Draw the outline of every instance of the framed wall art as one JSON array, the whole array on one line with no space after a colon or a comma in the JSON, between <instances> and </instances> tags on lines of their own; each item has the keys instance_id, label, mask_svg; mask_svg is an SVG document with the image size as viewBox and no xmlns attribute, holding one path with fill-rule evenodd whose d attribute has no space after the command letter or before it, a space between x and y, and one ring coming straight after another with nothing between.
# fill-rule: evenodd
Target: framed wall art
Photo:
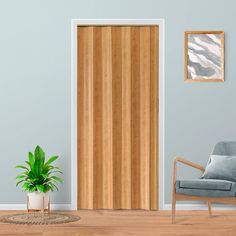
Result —
<instances>
[{"instance_id":1,"label":"framed wall art","mask_svg":"<svg viewBox=\"0 0 236 236\"><path fill-rule=\"evenodd\" d=\"M186 31L185 34L185 82L224 82L224 31Z\"/></svg>"}]
</instances>

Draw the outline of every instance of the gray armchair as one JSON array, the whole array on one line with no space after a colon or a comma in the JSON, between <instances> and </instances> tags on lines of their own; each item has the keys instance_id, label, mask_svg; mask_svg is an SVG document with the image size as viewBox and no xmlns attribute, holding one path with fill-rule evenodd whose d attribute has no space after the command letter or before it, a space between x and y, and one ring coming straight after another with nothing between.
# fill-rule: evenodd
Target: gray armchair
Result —
<instances>
[{"instance_id":1,"label":"gray armchair","mask_svg":"<svg viewBox=\"0 0 236 236\"><path fill-rule=\"evenodd\" d=\"M204 201L208 203L208 209L211 216L211 203L214 202L230 204L236 204L236 142L230 142L220 142L215 145L212 152L207 165L206 169L202 166L189 161L181 157L176 157L174 161L173 170L173 180L172 203L172 223L174 223L175 219L176 201L184 201L188 200L191 201L195 200L200 201ZM197 169L203 173L202 177L198 179L179 180L176 178L177 174L177 163L181 163Z\"/></svg>"}]
</instances>

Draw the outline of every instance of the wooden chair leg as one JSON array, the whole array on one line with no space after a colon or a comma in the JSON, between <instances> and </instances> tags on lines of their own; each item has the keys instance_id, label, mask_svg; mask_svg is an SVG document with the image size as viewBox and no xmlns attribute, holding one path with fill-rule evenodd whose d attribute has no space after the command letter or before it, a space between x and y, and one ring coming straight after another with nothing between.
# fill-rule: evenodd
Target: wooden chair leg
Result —
<instances>
[{"instance_id":1,"label":"wooden chair leg","mask_svg":"<svg viewBox=\"0 0 236 236\"><path fill-rule=\"evenodd\" d=\"M208 208L209 216L212 216L211 206L211 202L209 200L208 203Z\"/></svg>"},{"instance_id":2,"label":"wooden chair leg","mask_svg":"<svg viewBox=\"0 0 236 236\"><path fill-rule=\"evenodd\" d=\"M175 196L173 193L172 200L172 224L176 223L175 222L175 218L176 206L176 201Z\"/></svg>"}]
</instances>

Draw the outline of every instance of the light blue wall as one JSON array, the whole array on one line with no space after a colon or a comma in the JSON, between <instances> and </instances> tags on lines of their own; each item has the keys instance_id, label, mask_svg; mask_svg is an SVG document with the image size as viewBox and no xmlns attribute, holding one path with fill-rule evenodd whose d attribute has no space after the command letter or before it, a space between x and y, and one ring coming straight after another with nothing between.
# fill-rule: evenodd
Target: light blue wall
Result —
<instances>
[{"instance_id":1,"label":"light blue wall","mask_svg":"<svg viewBox=\"0 0 236 236\"><path fill-rule=\"evenodd\" d=\"M236 5L234 0L223 1L219 0L182 0L178 1L164 0L121 0L117 1L105 0L20 0L0 0L0 177L0 204L25 203L25 194L15 187L14 177L16 173L13 167L17 164L23 162L26 157L26 153L37 144L42 145L48 154L59 154L61 158L59 164L65 172L64 176L65 182L60 191L53 196L55 203L70 203L70 77L70 24L72 18L166 18L166 42L165 80L166 86L165 97L166 101L165 128L166 133L165 142L165 199L166 203L170 203L171 183L171 163L174 155L182 155L193 161L205 164L213 144L219 140L236 140L236 113L235 109L236 93L236 31L235 26L236 18L235 9ZM203 83L187 84L183 82L184 73L183 50L183 34L185 30L225 30L225 38L226 52L225 83ZM186 173L180 177L190 177L195 171L185 169Z\"/></svg>"}]
</instances>

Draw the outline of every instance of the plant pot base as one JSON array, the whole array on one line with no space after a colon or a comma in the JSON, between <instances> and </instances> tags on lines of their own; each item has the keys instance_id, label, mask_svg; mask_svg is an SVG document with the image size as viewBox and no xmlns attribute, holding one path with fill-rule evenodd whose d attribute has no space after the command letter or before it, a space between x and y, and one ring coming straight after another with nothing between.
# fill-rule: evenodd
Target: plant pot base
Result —
<instances>
[{"instance_id":1,"label":"plant pot base","mask_svg":"<svg viewBox=\"0 0 236 236\"><path fill-rule=\"evenodd\" d=\"M39 211L45 213L46 211L49 215L50 213L50 196L48 196L47 203L46 205L45 202L45 197L43 196L42 198L41 207L36 209L30 207L30 200L28 194L27 197L27 211L28 213L33 212L37 212Z\"/></svg>"}]
</instances>

